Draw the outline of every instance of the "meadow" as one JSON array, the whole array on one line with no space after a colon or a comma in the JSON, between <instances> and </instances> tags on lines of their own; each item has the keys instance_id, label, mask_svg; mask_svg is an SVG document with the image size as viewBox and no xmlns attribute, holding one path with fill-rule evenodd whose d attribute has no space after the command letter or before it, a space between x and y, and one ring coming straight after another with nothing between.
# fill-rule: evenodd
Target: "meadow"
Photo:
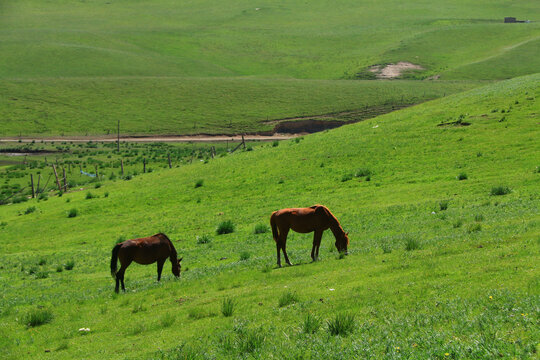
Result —
<instances>
[{"instance_id":1,"label":"meadow","mask_svg":"<svg viewBox=\"0 0 540 360\"><path fill-rule=\"evenodd\" d=\"M137 176L126 182L118 178L104 181L100 187L22 203L0 206L0 345L5 359L28 358L188 359L233 358L325 359L358 358L404 359L409 358L453 359L534 358L538 356L540 280L537 264L540 246L538 112L539 75L532 75L488 85L336 129L277 143L268 143L228 155ZM288 252L295 266L276 268L275 245L267 226L271 211L290 206L325 204L335 214L351 238L349 256L337 254L331 233L323 236L320 262L310 263L311 235L289 233ZM116 295L109 271L111 249L117 241L165 231L183 258L181 279L174 280L167 262L161 283L156 282L156 266L131 265L126 274L127 293ZM227 219L234 224L234 232L218 236L216 228ZM87 190L96 195L87 199ZM36 211L24 213L32 205Z\"/></svg>"},{"instance_id":2,"label":"meadow","mask_svg":"<svg viewBox=\"0 0 540 360\"><path fill-rule=\"evenodd\" d=\"M337 113L388 104L392 105L413 104L483 85L481 81L494 81L538 72L540 66L538 54L540 8L537 2L523 1L507 6L506 0L445 3L414 1L405 4L396 0L362 3L346 0L329 3L325 1L265 1L255 4L247 0L217 3L213 1L183 2L160 0L148 2L120 0L54 1L18 0L2 4L0 16L0 136L106 135L115 130L117 119L122 120L124 134L177 134L258 132L273 130L266 120ZM364 82L357 79L371 79L370 66L406 61L422 66L424 70L404 73L398 79L440 79L428 82ZM513 16L531 23L503 24L504 16Z\"/></svg>"}]
</instances>

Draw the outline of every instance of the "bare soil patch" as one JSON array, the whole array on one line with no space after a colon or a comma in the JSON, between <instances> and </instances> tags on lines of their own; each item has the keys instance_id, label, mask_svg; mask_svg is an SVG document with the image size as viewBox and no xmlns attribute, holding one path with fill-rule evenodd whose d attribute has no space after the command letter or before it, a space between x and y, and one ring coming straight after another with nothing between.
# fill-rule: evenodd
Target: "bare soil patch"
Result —
<instances>
[{"instance_id":1,"label":"bare soil patch","mask_svg":"<svg viewBox=\"0 0 540 360\"><path fill-rule=\"evenodd\" d=\"M380 65L376 65L369 68L369 71L375 74L378 79L393 79L397 78L401 76L403 72L413 70L424 70L424 68L419 65L413 64L409 62L399 62L395 64Z\"/></svg>"}]
</instances>

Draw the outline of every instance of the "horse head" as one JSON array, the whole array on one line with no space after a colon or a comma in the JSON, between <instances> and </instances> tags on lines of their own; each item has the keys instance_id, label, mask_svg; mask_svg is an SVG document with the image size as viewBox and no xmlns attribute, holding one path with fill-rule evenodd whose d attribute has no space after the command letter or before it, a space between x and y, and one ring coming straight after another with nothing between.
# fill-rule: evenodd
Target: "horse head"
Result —
<instances>
[{"instance_id":1,"label":"horse head","mask_svg":"<svg viewBox=\"0 0 540 360\"><path fill-rule=\"evenodd\" d=\"M181 262L183 258L183 257L179 259L178 259L176 263L175 262L171 263L173 264L172 269L173 274L177 277L181 276L180 275L181 267Z\"/></svg>"},{"instance_id":2,"label":"horse head","mask_svg":"<svg viewBox=\"0 0 540 360\"><path fill-rule=\"evenodd\" d=\"M348 232L346 234L345 232L337 239L336 240L335 245L337 249L340 253L344 252L347 256L348 252L348 247L349 243Z\"/></svg>"}]
</instances>

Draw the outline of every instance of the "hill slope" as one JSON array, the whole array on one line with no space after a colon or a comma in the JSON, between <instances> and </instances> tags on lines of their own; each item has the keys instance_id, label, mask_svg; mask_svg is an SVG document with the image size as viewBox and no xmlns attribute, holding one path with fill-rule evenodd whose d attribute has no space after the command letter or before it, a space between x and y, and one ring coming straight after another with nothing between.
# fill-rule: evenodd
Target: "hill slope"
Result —
<instances>
[{"instance_id":1,"label":"hill slope","mask_svg":"<svg viewBox=\"0 0 540 360\"><path fill-rule=\"evenodd\" d=\"M538 119L540 74L498 83L334 130L279 144L276 148L268 145L208 162L110 183L92 191L99 198L85 199L86 192L69 193L36 204L36 212L22 216L27 205L0 206L0 292L0 344L8 358L35 357L75 358L216 358L258 357L335 359L353 356L387 358L461 358L490 359L496 356L528 358L537 353L539 284L538 267L540 224ZM310 235L289 234L288 253L297 266L275 269L275 246L269 233L254 235L255 224L267 224L270 213L278 208L316 204L327 204L351 235L350 255L340 260L334 249L331 233L323 235L321 262L309 263ZM112 245L121 236L128 238L148 235L160 231L168 233L185 260L181 281L173 281L168 263L162 283L155 283L155 266L132 265L125 276L128 293L115 296L108 269ZM354 314L355 322L352 336L331 336L325 323L339 314ZM49 324L26 329L26 315L33 311L50 312L54 317ZM323 321L315 334L303 334L308 312ZM232 220L237 228L232 234L215 236L215 227L223 220ZM233 317L221 316L221 302L230 297L235 303ZM281 307L277 300L290 291L294 301ZM75 262L74 270L54 271L70 260ZM68 219L67 211L76 207L80 215ZM206 234L212 239L205 245L196 239ZM357 176L362 168L371 171L371 176ZM78 328L90 328L89 334L81 335ZM202 187L193 186L198 179L204 180Z\"/></svg>"}]
</instances>

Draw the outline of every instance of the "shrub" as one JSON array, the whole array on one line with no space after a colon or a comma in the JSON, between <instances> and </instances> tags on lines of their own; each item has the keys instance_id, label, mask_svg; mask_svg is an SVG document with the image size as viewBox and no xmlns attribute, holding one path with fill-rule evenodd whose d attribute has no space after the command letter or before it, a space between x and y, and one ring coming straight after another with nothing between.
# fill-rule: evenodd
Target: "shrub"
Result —
<instances>
[{"instance_id":1,"label":"shrub","mask_svg":"<svg viewBox=\"0 0 540 360\"><path fill-rule=\"evenodd\" d=\"M235 303L233 299L229 298L225 298L224 300L223 298L222 304L221 311L224 317L229 317L233 315Z\"/></svg>"},{"instance_id":2,"label":"shrub","mask_svg":"<svg viewBox=\"0 0 540 360\"><path fill-rule=\"evenodd\" d=\"M269 231L269 227L267 225L263 224L257 224L254 229L254 233L257 234L267 233Z\"/></svg>"},{"instance_id":3,"label":"shrub","mask_svg":"<svg viewBox=\"0 0 540 360\"><path fill-rule=\"evenodd\" d=\"M242 251L240 255L240 261L244 261L249 259L251 255L248 251Z\"/></svg>"},{"instance_id":4,"label":"shrub","mask_svg":"<svg viewBox=\"0 0 540 360\"><path fill-rule=\"evenodd\" d=\"M353 176L352 174L344 174L341 179L341 182L345 182L350 180L354 177Z\"/></svg>"},{"instance_id":5,"label":"shrub","mask_svg":"<svg viewBox=\"0 0 540 360\"><path fill-rule=\"evenodd\" d=\"M109 194L109 192L105 192L104 195L105 198L108 198Z\"/></svg>"},{"instance_id":6,"label":"shrub","mask_svg":"<svg viewBox=\"0 0 540 360\"><path fill-rule=\"evenodd\" d=\"M32 310L25 315L23 319L23 323L28 327L34 327L42 325L51 322L53 318L53 315L51 311L47 309L36 309Z\"/></svg>"},{"instance_id":7,"label":"shrub","mask_svg":"<svg viewBox=\"0 0 540 360\"><path fill-rule=\"evenodd\" d=\"M197 188L202 187L204 182L204 180L200 179L198 180L196 181L198 182L196 182L194 187Z\"/></svg>"},{"instance_id":8,"label":"shrub","mask_svg":"<svg viewBox=\"0 0 540 360\"><path fill-rule=\"evenodd\" d=\"M217 226L216 233L219 235L224 234L228 234L234 232L235 228L235 226L231 220L227 220L222 222Z\"/></svg>"},{"instance_id":9,"label":"shrub","mask_svg":"<svg viewBox=\"0 0 540 360\"><path fill-rule=\"evenodd\" d=\"M467 180L468 178L467 174L465 173L460 173L459 175L458 173L457 179L461 181L462 180Z\"/></svg>"},{"instance_id":10,"label":"shrub","mask_svg":"<svg viewBox=\"0 0 540 360\"><path fill-rule=\"evenodd\" d=\"M449 201L447 200L443 200L439 202L439 207L441 211L444 211L448 209L448 207Z\"/></svg>"},{"instance_id":11,"label":"shrub","mask_svg":"<svg viewBox=\"0 0 540 360\"><path fill-rule=\"evenodd\" d=\"M278 302L278 306L280 307L284 307L297 302L298 301L298 297L296 293L290 291L286 291L288 292L283 293L279 299Z\"/></svg>"},{"instance_id":12,"label":"shrub","mask_svg":"<svg viewBox=\"0 0 540 360\"><path fill-rule=\"evenodd\" d=\"M420 243L417 239L409 237L405 239L405 250L410 251L416 250L421 248L421 244Z\"/></svg>"},{"instance_id":13,"label":"shrub","mask_svg":"<svg viewBox=\"0 0 540 360\"><path fill-rule=\"evenodd\" d=\"M27 200L29 199L25 196L17 196L12 199L12 203L15 204L25 202L29 201Z\"/></svg>"},{"instance_id":14,"label":"shrub","mask_svg":"<svg viewBox=\"0 0 540 360\"><path fill-rule=\"evenodd\" d=\"M56 268L56 272L61 272L63 271L63 267L62 265L58 265Z\"/></svg>"},{"instance_id":15,"label":"shrub","mask_svg":"<svg viewBox=\"0 0 540 360\"><path fill-rule=\"evenodd\" d=\"M508 194L512 191L511 190L509 187L505 186L495 186L497 187L492 187L491 192L490 192L492 196L499 196Z\"/></svg>"},{"instance_id":16,"label":"shrub","mask_svg":"<svg viewBox=\"0 0 540 360\"><path fill-rule=\"evenodd\" d=\"M38 265L41 266L45 265L47 262L45 258L41 258L38 262Z\"/></svg>"},{"instance_id":17,"label":"shrub","mask_svg":"<svg viewBox=\"0 0 540 360\"><path fill-rule=\"evenodd\" d=\"M99 189L101 187L101 183L97 182L99 183L95 183L94 186L95 189Z\"/></svg>"},{"instance_id":18,"label":"shrub","mask_svg":"<svg viewBox=\"0 0 540 360\"><path fill-rule=\"evenodd\" d=\"M262 267L261 271L264 273L267 273L271 271L272 269L272 265L268 264L266 264Z\"/></svg>"},{"instance_id":19,"label":"shrub","mask_svg":"<svg viewBox=\"0 0 540 360\"><path fill-rule=\"evenodd\" d=\"M342 336L346 336L354 331L355 325L355 320L354 315L350 314L338 314L332 319L327 321L328 329L329 333L334 336L338 335Z\"/></svg>"},{"instance_id":20,"label":"shrub","mask_svg":"<svg viewBox=\"0 0 540 360\"><path fill-rule=\"evenodd\" d=\"M307 334L312 334L316 333L319 329L321 324L321 320L317 317L309 313L305 316L304 321L302 327L302 331Z\"/></svg>"},{"instance_id":21,"label":"shrub","mask_svg":"<svg viewBox=\"0 0 540 360\"><path fill-rule=\"evenodd\" d=\"M75 208L73 208L69 210L68 214L68 218L72 218L77 216L78 214L78 210Z\"/></svg>"},{"instance_id":22,"label":"shrub","mask_svg":"<svg viewBox=\"0 0 540 360\"><path fill-rule=\"evenodd\" d=\"M30 214L36 211L36 207L34 206L30 206L32 207L28 207L25 211L24 214Z\"/></svg>"},{"instance_id":23,"label":"shrub","mask_svg":"<svg viewBox=\"0 0 540 360\"><path fill-rule=\"evenodd\" d=\"M65 265L64 263L64 268L67 270L72 270L74 268L75 262L73 260L69 260Z\"/></svg>"},{"instance_id":24,"label":"shrub","mask_svg":"<svg viewBox=\"0 0 540 360\"><path fill-rule=\"evenodd\" d=\"M94 195L91 193L91 192L87 192L85 199L92 199L98 197Z\"/></svg>"},{"instance_id":25,"label":"shrub","mask_svg":"<svg viewBox=\"0 0 540 360\"><path fill-rule=\"evenodd\" d=\"M39 194L38 199L38 200L42 200L44 201L48 200L48 193L43 192Z\"/></svg>"},{"instance_id":26,"label":"shrub","mask_svg":"<svg viewBox=\"0 0 540 360\"><path fill-rule=\"evenodd\" d=\"M274 141L273 141L272 145L273 147L277 147L279 144L280 143L276 140Z\"/></svg>"},{"instance_id":27,"label":"shrub","mask_svg":"<svg viewBox=\"0 0 540 360\"><path fill-rule=\"evenodd\" d=\"M205 234L199 237L199 236L196 237L197 243L198 244L206 244L211 242L212 240L209 235Z\"/></svg>"},{"instance_id":28,"label":"shrub","mask_svg":"<svg viewBox=\"0 0 540 360\"><path fill-rule=\"evenodd\" d=\"M484 216L482 214L479 214L475 215L475 221L478 222L482 222L484 220Z\"/></svg>"}]
</instances>

